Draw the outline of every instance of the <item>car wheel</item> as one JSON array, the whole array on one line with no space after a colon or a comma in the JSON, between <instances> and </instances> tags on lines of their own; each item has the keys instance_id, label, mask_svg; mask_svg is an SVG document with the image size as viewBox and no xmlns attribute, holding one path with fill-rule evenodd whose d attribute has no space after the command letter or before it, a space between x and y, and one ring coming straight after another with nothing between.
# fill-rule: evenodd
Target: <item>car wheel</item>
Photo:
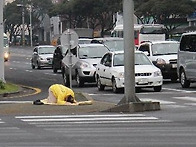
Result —
<instances>
[{"instance_id":1,"label":"car wheel","mask_svg":"<svg viewBox=\"0 0 196 147\"><path fill-rule=\"evenodd\" d=\"M135 89L136 93L137 93L141 92L141 88L140 87L136 87Z\"/></svg>"},{"instance_id":2,"label":"car wheel","mask_svg":"<svg viewBox=\"0 0 196 147\"><path fill-rule=\"evenodd\" d=\"M174 82L176 82L178 78L176 76L172 76L174 77L171 77L171 81Z\"/></svg>"},{"instance_id":3,"label":"car wheel","mask_svg":"<svg viewBox=\"0 0 196 147\"><path fill-rule=\"evenodd\" d=\"M101 81L99 77L97 79L97 86L99 91L103 91L105 87L105 86L101 84Z\"/></svg>"},{"instance_id":4,"label":"car wheel","mask_svg":"<svg viewBox=\"0 0 196 147\"><path fill-rule=\"evenodd\" d=\"M83 87L84 86L84 82L79 75L77 71L76 73L76 82L78 87Z\"/></svg>"},{"instance_id":5,"label":"car wheel","mask_svg":"<svg viewBox=\"0 0 196 147\"><path fill-rule=\"evenodd\" d=\"M57 73L57 68L53 67L53 72L56 73Z\"/></svg>"},{"instance_id":6,"label":"car wheel","mask_svg":"<svg viewBox=\"0 0 196 147\"><path fill-rule=\"evenodd\" d=\"M160 92L162 88L162 86L155 86L154 89L155 92Z\"/></svg>"},{"instance_id":7,"label":"car wheel","mask_svg":"<svg viewBox=\"0 0 196 147\"><path fill-rule=\"evenodd\" d=\"M35 65L33 65L32 61L31 64L32 69L35 69Z\"/></svg>"},{"instance_id":8,"label":"car wheel","mask_svg":"<svg viewBox=\"0 0 196 147\"><path fill-rule=\"evenodd\" d=\"M64 70L63 72L62 70L62 74L63 80L64 85L69 87L70 85L69 75L66 75Z\"/></svg>"},{"instance_id":9,"label":"car wheel","mask_svg":"<svg viewBox=\"0 0 196 147\"><path fill-rule=\"evenodd\" d=\"M37 60L37 69L41 69L41 67L38 62Z\"/></svg>"},{"instance_id":10,"label":"car wheel","mask_svg":"<svg viewBox=\"0 0 196 147\"><path fill-rule=\"evenodd\" d=\"M190 87L190 82L191 81L187 80L186 75L183 69L180 73L180 81L181 85L183 88L187 88Z\"/></svg>"},{"instance_id":11,"label":"car wheel","mask_svg":"<svg viewBox=\"0 0 196 147\"><path fill-rule=\"evenodd\" d=\"M119 92L119 88L117 88L116 84L116 80L114 78L112 81L112 89L114 93L118 93Z\"/></svg>"}]
</instances>

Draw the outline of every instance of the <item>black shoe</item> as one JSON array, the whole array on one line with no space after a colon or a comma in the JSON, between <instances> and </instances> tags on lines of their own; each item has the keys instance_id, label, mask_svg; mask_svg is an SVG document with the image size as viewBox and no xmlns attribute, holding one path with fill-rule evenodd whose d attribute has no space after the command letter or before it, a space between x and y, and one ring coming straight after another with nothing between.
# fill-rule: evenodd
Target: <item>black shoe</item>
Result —
<instances>
[{"instance_id":1,"label":"black shoe","mask_svg":"<svg viewBox=\"0 0 196 147\"><path fill-rule=\"evenodd\" d=\"M44 103L39 100L36 100L32 102L34 103L32 104L37 105L43 105Z\"/></svg>"}]
</instances>

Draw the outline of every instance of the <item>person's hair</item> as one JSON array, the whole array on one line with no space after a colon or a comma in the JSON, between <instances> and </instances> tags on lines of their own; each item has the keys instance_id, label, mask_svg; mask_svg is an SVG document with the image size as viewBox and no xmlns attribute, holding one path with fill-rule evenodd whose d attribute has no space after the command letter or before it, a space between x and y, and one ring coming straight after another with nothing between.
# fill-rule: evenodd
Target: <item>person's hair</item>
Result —
<instances>
[{"instance_id":1,"label":"person's hair","mask_svg":"<svg viewBox=\"0 0 196 147\"><path fill-rule=\"evenodd\" d=\"M69 95L66 101L72 103L74 103L74 98L70 95Z\"/></svg>"}]
</instances>

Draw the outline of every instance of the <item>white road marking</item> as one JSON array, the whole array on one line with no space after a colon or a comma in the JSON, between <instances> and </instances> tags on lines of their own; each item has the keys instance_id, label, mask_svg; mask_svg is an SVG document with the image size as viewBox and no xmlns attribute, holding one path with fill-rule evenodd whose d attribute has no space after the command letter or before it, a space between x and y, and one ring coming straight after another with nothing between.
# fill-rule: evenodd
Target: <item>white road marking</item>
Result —
<instances>
[{"instance_id":1,"label":"white road marking","mask_svg":"<svg viewBox=\"0 0 196 147\"><path fill-rule=\"evenodd\" d=\"M172 97L172 98L181 100L192 101L196 102L196 97Z\"/></svg>"},{"instance_id":2,"label":"white road marking","mask_svg":"<svg viewBox=\"0 0 196 147\"><path fill-rule=\"evenodd\" d=\"M149 101L156 102L160 102L160 104L176 104L176 102L168 101L156 99L144 98L140 98L141 101Z\"/></svg>"},{"instance_id":3,"label":"white road marking","mask_svg":"<svg viewBox=\"0 0 196 147\"><path fill-rule=\"evenodd\" d=\"M0 101L0 104L19 104L30 103L34 103L31 101Z\"/></svg>"},{"instance_id":4,"label":"white road marking","mask_svg":"<svg viewBox=\"0 0 196 147\"><path fill-rule=\"evenodd\" d=\"M58 125L77 124L93 124L110 123L108 124L115 123L129 123L131 122L136 123L154 122L172 122L169 120L159 120L159 118L151 116L146 116L142 114L125 114L109 115L105 114L107 115L63 115L45 116L17 116L14 118L21 119L21 121L28 122L29 124L44 125L42 124L54 125Z\"/></svg>"},{"instance_id":5,"label":"white road marking","mask_svg":"<svg viewBox=\"0 0 196 147\"><path fill-rule=\"evenodd\" d=\"M191 93L196 92L196 91L190 91L179 89L166 88L162 88L162 89L167 90L179 92L187 93Z\"/></svg>"}]
</instances>

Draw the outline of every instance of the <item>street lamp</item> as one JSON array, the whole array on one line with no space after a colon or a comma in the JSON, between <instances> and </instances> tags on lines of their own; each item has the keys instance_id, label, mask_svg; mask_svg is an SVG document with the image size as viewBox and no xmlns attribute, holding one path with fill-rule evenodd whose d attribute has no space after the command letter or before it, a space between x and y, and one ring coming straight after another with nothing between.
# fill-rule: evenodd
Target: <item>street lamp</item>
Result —
<instances>
[{"instance_id":1,"label":"street lamp","mask_svg":"<svg viewBox=\"0 0 196 147\"><path fill-rule=\"evenodd\" d=\"M31 48L33 46L32 42L33 44L32 37L32 6L30 4L29 9L30 7L30 40Z\"/></svg>"},{"instance_id":2,"label":"street lamp","mask_svg":"<svg viewBox=\"0 0 196 147\"><path fill-rule=\"evenodd\" d=\"M25 43L25 27L24 20L25 22L24 17L24 5L22 4L17 4L17 7L22 7L22 44L24 47Z\"/></svg>"}]
</instances>

